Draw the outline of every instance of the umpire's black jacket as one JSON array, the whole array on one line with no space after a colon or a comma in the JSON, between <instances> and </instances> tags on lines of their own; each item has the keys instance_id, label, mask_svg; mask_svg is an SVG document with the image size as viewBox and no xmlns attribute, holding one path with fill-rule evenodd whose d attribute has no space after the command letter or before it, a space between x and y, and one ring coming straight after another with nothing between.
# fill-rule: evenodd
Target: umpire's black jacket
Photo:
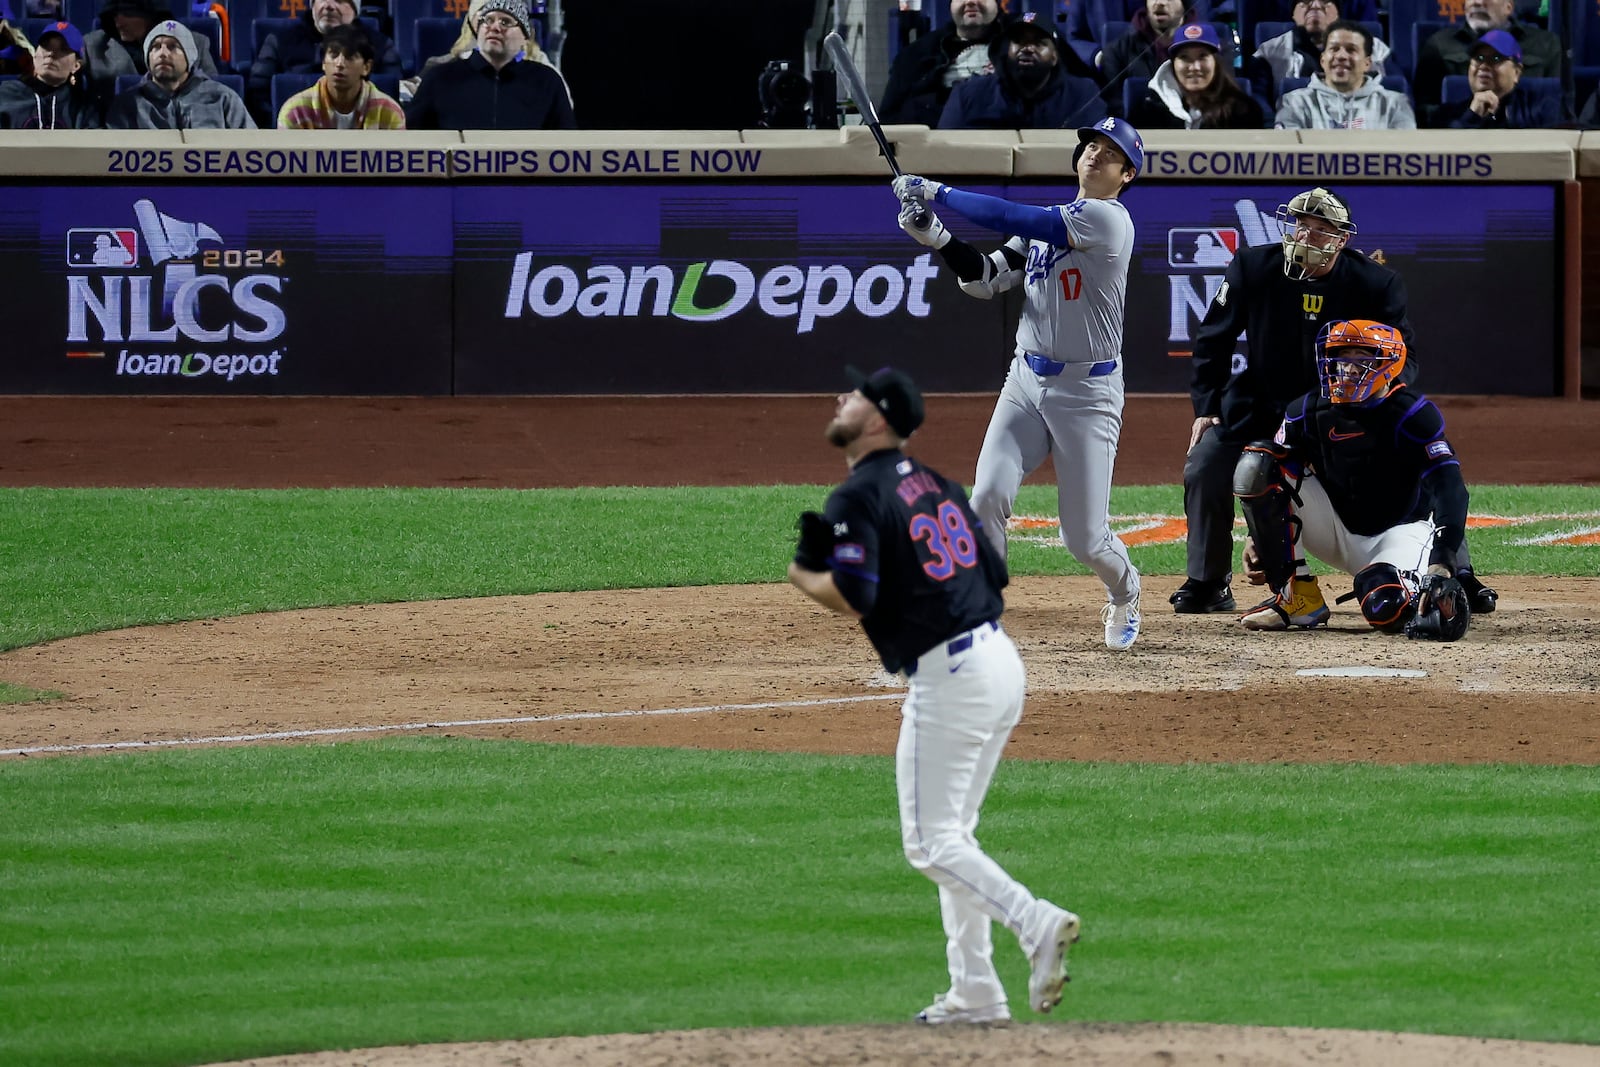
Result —
<instances>
[{"instance_id":1,"label":"umpire's black jacket","mask_svg":"<svg viewBox=\"0 0 1600 1067\"><path fill-rule=\"evenodd\" d=\"M1285 275L1281 244L1254 246L1238 253L1228 266L1223 283L1208 308L1196 336L1191 365L1191 397L1196 417L1220 417L1219 433L1228 440L1246 442L1273 436L1290 400L1318 389L1314 344L1321 328L1332 320L1367 319L1398 327L1409 349L1403 382L1413 383L1418 371L1404 283L1398 274L1348 247L1340 253L1331 272L1320 278L1295 281ZM1248 366L1237 376L1231 375L1233 353L1240 333L1248 331Z\"/></svg>"}]
</instances>

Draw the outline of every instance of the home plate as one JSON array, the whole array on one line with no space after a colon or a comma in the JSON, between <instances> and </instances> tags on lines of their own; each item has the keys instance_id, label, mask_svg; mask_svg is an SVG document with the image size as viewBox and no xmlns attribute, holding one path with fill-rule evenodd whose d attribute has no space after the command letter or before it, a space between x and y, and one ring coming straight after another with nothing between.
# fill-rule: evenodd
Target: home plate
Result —
<instances>
[{"instance_id":1,"label":"home plate","mask_svg":"<svg viewBox=\"0 0 1600 1067\"><path fill-rule=\"evenodd\" d=\"M1297 676L1322 677L1391 678L1395 677L1416 678L1427 677L1427 672L1419 669L1395 668L1357 665L1300 669L1296 671Z\"/></svg>"}]
</instances>

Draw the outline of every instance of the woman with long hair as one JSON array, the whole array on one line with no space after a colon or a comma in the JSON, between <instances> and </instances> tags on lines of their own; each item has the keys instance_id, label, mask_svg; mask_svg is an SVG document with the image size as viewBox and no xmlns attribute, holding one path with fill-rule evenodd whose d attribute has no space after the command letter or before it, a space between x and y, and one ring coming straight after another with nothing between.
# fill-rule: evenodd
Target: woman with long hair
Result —
<instances>
[{"instance_id":1,"label":"woman with long hair","mask_svg":"<svg viewBox=\"0 0 1600 1067\"><path fill-rule=\"evenodd\" d=\"M1260 104L1236 82L1221 59L1222 47L1215 30L1209 23L1189 23L1180 27L1173 37L1168 60L1152 76L1144 97L1134 103L1129 119L1140 128L1195 129L1258 129L1266 126L1266 116Z\"/></svg>"}]
</instances>

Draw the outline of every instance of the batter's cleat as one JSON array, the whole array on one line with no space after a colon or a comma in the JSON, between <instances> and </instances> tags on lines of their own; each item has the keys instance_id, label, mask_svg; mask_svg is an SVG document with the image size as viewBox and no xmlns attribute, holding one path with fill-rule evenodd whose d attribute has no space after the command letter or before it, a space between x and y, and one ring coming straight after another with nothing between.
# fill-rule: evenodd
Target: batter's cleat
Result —
<instances>
[{"instance_id":1,"label":"batter's cleat","mask_svg":"<svg viewBox=\"0 0 1600 1067\"><path fill-rule=\"evenodd\" d=\"M1292 628L1311 628L1327 623L1330 613L1315 577L1294 577L1284 591L1258 605L1241 617L1241 624L1249 630L1286 630Z\"/></svg>"},{"instance_id":2,"label":"batter's cleat","mask_svg":"<svg viewBox=\"0 0 1600 1067\"><path fill-rule=\"evenodd\" d=\"M1139 636L1141 620L1139 602L1137 593L1128 604L1118 605L1107 603L1102 610L1102 620L1105 631L1105 642L1108 647L1115 650L1125 650L1130 648Z\"/></svg>"},{"instance_id":3,"label":"batter's cleat","mask_svg":"<svg viewBox=\"0 0 1600 1067\"><path fill-rule=\"evenodd\" d=\"M1037 1013L1049 1013L1062 999L1063 987L1069 979L1067 972L1067 954L1070 946L1079 939L1080 919L1076 914L1062 910L1055 918L1032 958L1029 985L1030 1006Z\"/></svg>"},{"instance_id":4,"label":"batter's cleat","mask_svg":"<svg viewBox=\"0 0 1600 1067\"><path fill-rule=\"evenodd\" d=\"M1182 614L1198 614L1232 612L1237 609L1229 581L1209 582L1190 578L1168 599L1174 606L1174 612Z\"/></svg>"},{"instance_id":5,"label":"batter's cleat","mask_svg":"<svg viewBox=\"0 0 1600 1067\"><path fill-rule=\"evenodd\" d=\"M1493 588L1485 586L1477 577L1471 568L1466 568L1458 572L1456 576L1468 596L1471 612L1475 615L1492 613L1497 605L1498 594Z\"/></svg>"},{"instance_id":6,"label":"batter's cleat","mask_svg":"<svg viewBox=\"0 0 1600 1067\"><path fill-rule=\"evenodd\" d=\"M928 1025L969 1025L1004 1026L1012 1020L1007 1003L1001 1003L971 1008L953 1006L949 1002L945 993L936 995L934 1003L917 1014L915 1022Z\"/></svg>"}]
</instances>

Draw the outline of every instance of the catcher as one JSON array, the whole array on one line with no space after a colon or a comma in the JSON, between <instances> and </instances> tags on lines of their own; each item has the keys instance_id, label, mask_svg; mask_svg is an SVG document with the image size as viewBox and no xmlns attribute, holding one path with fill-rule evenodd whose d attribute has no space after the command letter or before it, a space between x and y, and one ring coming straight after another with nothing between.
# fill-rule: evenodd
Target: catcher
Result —
<instances>
[{"instance_id":1,"label":"catcher","mask_svg":"<svg viewBox=\"0 0 1600 1067\"><path fill-rule=\"evenodd\" d=\"M1462 545L1469 498L1438 407L1400 382L1408 351L1398 328L1369 320L1330 321L1320 332L1314 349L1320 391L1292 401L1273 440L1247 444L1236 467L1233 483L1249 528L1243 565L1251 584L1267 584L1275 595L1240 617L1243 627L1253 630L1308 629L1328 622L1330 611L1303 555L1306 551L1354 576L1354 590L1339 600L1359 599L1362 616L1378 630L1450 642L1463 637L1471 620L1470 598L1449 565Z\"/></svg>"}]
</instances>

